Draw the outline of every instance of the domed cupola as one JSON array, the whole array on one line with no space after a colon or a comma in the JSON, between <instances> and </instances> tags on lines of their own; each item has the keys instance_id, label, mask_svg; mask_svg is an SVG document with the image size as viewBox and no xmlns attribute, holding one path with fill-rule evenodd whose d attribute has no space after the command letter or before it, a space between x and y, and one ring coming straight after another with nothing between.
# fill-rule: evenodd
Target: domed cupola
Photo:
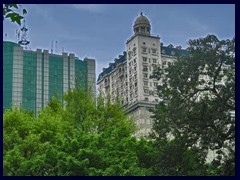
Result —
<instances>
[{"instance_id":1,"label":"domed cupola","mask_svg":"<svg viewBox=\"0 0 240 180\"><path fill-rule=\"evenodd\" d=\"M134 30L135 34L139 34L150 35L151 26L149 21L146 16L145 17L141 11L139 18L138 16L134 23Z\"/></svg>"}]
</instances>

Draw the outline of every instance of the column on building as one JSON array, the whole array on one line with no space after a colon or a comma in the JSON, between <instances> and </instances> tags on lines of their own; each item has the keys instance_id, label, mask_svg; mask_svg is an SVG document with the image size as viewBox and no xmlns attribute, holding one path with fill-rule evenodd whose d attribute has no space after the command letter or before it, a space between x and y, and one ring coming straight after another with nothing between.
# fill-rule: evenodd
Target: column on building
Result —
<instances>
[{"instance_id":1,"label":"column on building","mask_svg":"<svg viewBox=\"0 0 240 180\"><path fill-rule=\"evenodd\" d=\"M70 89L76 88L75 87L75 55L71 53L69 54L70 64L70 83L69 81L70 85Z\"/></svg>"},{"instance_id":2,"label":"column on building","mask_svg":"<svg viewBox=\"0 0 240 180\"><path fill-rule=\"evenodd\" d=\"M37 65L36 86L37 86L36 89L36 115L38 115L38 111L42 110L42 53L41 49L37 49Z\"/></svg>"},{"instance_id":3,"label":"column on building","mask_svg":"<svg viewBox=\"0 0 240 180\"><path fill-rule=\"evenodd\" d=\"M96 69L95 65L95 61L94 59L90 59L86 58L83 60L87 62L87 84L88 88L90 88L95 96L96 93L96 76L95 69Z\"/></svg>"},{"instance_id":4,"label":"column on building","mask_svg":"<svg viewBox=\"0 0 240 180\"><path fill-rule=\"evenodd\" d=\"M13 87L12 92L12 107L21 107L22 100L23 84L23 48L19 46L14 46L13 51L13 76L12 83Z\"/></svg>"},{"instance_id":5,"label":"column on building","mask_svg":"<svg viewBox=\"0 0 240 180\"><path fill-rule=\"evenodd\" d=\"M43 52L44 56L44 88L43 101L44 105L43 103L44 108L47 104L49 100L49 54L48 50L44 50Z\"/></svg>"},{"instance_id":6,"label":"column on building","mask_svg":"<svg viewBox=\"0 0 240 180\"><path fill-rule=\"evenodd\" d=\"M63 93L67 93L68 87L68 60L67 53L62 53L63 61Z\"/></svg>"}]
</instances>

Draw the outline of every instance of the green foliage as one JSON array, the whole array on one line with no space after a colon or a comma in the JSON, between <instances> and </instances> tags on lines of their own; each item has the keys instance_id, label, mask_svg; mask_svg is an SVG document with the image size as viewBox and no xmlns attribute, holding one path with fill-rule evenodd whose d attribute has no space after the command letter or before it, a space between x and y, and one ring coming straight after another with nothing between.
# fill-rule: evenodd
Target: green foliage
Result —
<instances>
[{"instance_id":1,"label":"green foliage","mask_svg":"<svg viewBox=\"0 0 240 180\"><path fill-rule=\"evenodd\" d=\"M156 133L155 136L160 141L168 139L170 134L177 139L181 139L185 148L197 149L197 155L201 157L200 162L205 161L208 150L215 150L219 157L213 161L218 162L216 168L219 169L229 159L228 156L235 153L235 117L232 116L232 112L235 112L235 37L231 40L219 40L215 35L209 35L204 38L201 38L189 41L189 45L190 57L178 57L177 61L173 64L169 64L169 68L163 69L159 68L155 70L152 77L158 79L162 79L162 84L158 86L158 91L159 97L164 100L159 103L154 111L154 123L153 128ZM235 165L231 165L231 171L234 172ZM230 158L234 164L234 158ZM228 152L224 154L225 150ZM226 173L221 174L225 175Z\"/></svg>"},{"instance_id":2,"label":"green foliage","mask_svg":"<svg viewBox=\"0 0 240 180\"><path fill-rule=\"evenodd\" d=\"M21 7L21 5L13 4L3 4L3 20L6 19L10 18L9 19L13 22L15 22L19 25L21 25L21 20L23 19L23 15L27 14L27 13L26 9L21 9L22 11L22 15L19 13L15 11L20 9L19 8Z\"/></svg>"},{"instance_id":3,"label":"green foliage","mask_svg":"<svg viewBox=\"0 0 240 180\"><path fill-rule=\"evenodd\" d=\"M156 142L157 152L155 166L154 171L155 175L168 176L199 176L210 175L207 171L207 166L202 162L201 161L199 156L194 149L187 148L183 143L181 139L175 139L171 140L164 140L158 141Z\"/></svg>"},{"instance_id":4,"label":"green foliage","mask_svg":"<svg viewBox=\"0 0 240 180\"><path fill-rule=\"evenodd\" d=\"M58 99L54 97L45 108L36 118L27 112L16 109L5 111L3 124L4 134L4 142L3 146L4 152L4 161L3 163L4 175L13 176L19 175L68 176L91 176L95 175L108 176L115 175L119 176L132 175L150 175L151 171L149 167L143 166L141 160L139 160L140 153L136 151L142 144L133 137L131 137L131 133L135 127L131 119L128 118L121 109L119 104L114 104L108 103L102 105L100 101L96 106L92 96L85 92L79 89L69 91L66 95L64 101L66 109L62 108L61 103ZM147 146L147 141L145 141L145 146Z\"/></svg>"},{"instance_id":5,"label":"green foliage","mask_svg":"<svg viewBox=\"0 0 240 180\"><path fill-rule=\"evenodd\" d=\"M163 84L158 87L158 92L163 101L157 105L154 111L154 130L153 139L136 139L133 135L136 130L136 126L132 119L125 114L120 103L111 103L110 97L103 98L101 94L97 97L97 104L91 93L84 91L79 88L70 90L64 96L63 102L54 96L37 118L30 113L21 109L5 110L3 117L3 174L7 176L27 175L42 176L160 176L217 175L235 175L235 119L231 117L230 112L235 110L235 42L228 40L219 41L215 36L207 36L206 38L189 41L191 56L183 58L179 57L175 65L171 65L166 69L167 75L160 69L155 70L153 77L159 79L163 79ZM206 156L209 149L216 150L218 154L217 158L211 163L205 163ZM203 75L209 76L209 81L198 79ZM218 83L225 77L225 84Z\"/></svg>"}]
</instances>

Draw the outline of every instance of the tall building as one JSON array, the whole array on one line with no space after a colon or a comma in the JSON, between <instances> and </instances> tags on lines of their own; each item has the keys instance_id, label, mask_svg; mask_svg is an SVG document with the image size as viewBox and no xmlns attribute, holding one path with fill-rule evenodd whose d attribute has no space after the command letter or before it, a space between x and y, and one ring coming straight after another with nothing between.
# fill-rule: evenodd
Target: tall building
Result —
<instances>
[{"instance_id":1,"label":"tall building","mask_svg":"<svg viewBox=\"0 0 240 180\"><path fill-rule=\"evenodd\" d=\"M24 50L20 45L13 42L5 41L3 43L3 110L14 107L21 107L37 114L38 111L43 109L44 106L48 103L52 96L57 95L61 99L68 89L79 87L86 89L90 86L95 93L96 89L95 85L96 81L95 68L95 60L86 58L82 61L73 54L62 53L62 55L52 54L45 50L37 49L36 51Z\"/></svg>"},{"instance_id":2,"label":"tall building","mask_svg":"<svg viewBox=\"0 0 240 180\"><path fill-rule=\"evenodd\" d=\"M176 60L177 56L186 56L189 54L187 50L182 50L180 46L175 48L170 44L167 48L160 43L160 37L158 36L151 35L151 25L146 16L142 14L135 20L133 28L135 34L126 41L126 51L113 61L115 63L109 63L109 68L103 68L103 72L99 76L97 82L99 91L105 95L110 94L112 103L116 101L116 99L120 99L125 106L128 114L133 117L139 129L138 134L137 132L136 137L149 135L152 125L151 114L148 110L148 108L154 107L160 100L157 94L157 86L162 82L150 78L154 68L158 66L164 68L168 67L168 63L172 63Z\"/></svg>"}]
</instances>

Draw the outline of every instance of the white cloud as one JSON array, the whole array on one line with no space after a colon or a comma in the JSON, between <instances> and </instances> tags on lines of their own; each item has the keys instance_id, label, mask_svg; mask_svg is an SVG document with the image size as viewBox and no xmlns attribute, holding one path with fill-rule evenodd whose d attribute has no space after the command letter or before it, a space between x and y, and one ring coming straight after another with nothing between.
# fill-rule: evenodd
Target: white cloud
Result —
<instances>
[{"instance_id":1,"label":"white cloud","mask_svg":"<svg viewBox=\"0 0 240 180\"><path fill-rule=\"evenodd\" d=\"M105 5L101 4L73 4L72 7L77 8L75 9L91 12L96 13L103 12L105 8Z\"/></svg>"}]
</instances>

